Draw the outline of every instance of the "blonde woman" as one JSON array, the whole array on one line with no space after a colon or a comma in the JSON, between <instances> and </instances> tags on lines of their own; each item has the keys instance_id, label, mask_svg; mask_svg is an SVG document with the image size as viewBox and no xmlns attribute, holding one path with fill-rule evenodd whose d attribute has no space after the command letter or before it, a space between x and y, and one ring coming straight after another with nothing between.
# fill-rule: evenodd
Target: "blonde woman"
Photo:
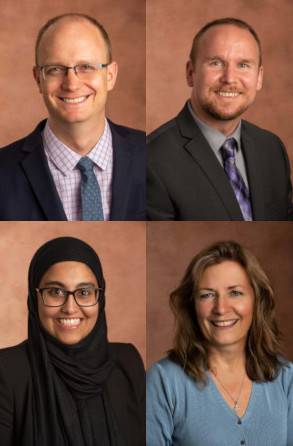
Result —
<instances>
[{"instance_id":1,"label":"blonde woman","mask_svg":"<svg viewBox=\"0 0 293 446\"><path fill-rule=\"evenodd\" d=\"M238 243L231 241L220 241L209 246L198 254L190 263L178 288L170 294L170 303L176 322L176 332L173 347L168 353L168 357L158 362L148 371L147 386L147 446L225 446L236 445L263 446L293 446L293 365L280 357L279 341L280 335L273 315L274 297L268 278L252 253Z\"/></svg>"}]
</instances>

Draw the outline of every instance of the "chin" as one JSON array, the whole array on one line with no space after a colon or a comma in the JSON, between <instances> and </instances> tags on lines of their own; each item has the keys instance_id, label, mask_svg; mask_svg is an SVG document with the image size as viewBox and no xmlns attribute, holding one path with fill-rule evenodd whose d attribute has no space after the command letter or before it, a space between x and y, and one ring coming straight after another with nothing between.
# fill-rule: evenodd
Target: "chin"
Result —
<instances>
[{"instance_id":1,"label":"chin","mask_svg":"<svg viewBox=\"0 0 293 446\"><path fill-rule=\"evenodd\" d=\"M62 120L64 123L73 124L83 122L85 122L88 118L87 116L83 116L75 114L76 115L71 115L63 116L58 119Z\"/></svg>"},{"instance_id":2,"label":"chin","mask_svg":"<svg viewBox=\"0 0 293 446\"><path fill-rule=\"evenodd\" d=\"M239 117L247 110L249 106L248 105L244 105L240 106L236 109L232 110L225 110L225 108L222 108L214 104L210 103L205 103L203 104L202 105L202 109L209 115L218 120L228 121L231 120L235 119Z\"/></svg>"},{"instance_id":3,"label":"chin","mask_svg":"<svg viewBox=\"0 0 293 446\"><path fill-rule=\"evenodd\" d=\"M56 338L62 343L68 345L72 345L76 344L81 341L82 337L73 337L71 338L67 337L69 338L65 337L67 338L61 337Z\"/></svg>"}]
</instances>

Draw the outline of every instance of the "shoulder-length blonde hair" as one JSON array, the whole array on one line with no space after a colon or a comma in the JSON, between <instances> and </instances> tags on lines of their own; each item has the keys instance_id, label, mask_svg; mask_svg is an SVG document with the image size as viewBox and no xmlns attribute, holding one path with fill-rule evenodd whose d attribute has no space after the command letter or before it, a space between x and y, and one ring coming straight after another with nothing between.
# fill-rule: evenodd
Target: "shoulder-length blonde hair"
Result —
<instances>
[{"instance_id":1,"label":"shoulder-length blonde hair","mask_svg":"<svg viewBox=\"0 0 293 446\"><path fill-rule=\"evenodd\" d=\"M205 339L199 327L195 310L194 300L199 282L206 267L226 261L237 262L245 269L254 292L255 299L252 323L248 333L246 345L246 370L250 379L257 382L272 381L278 376L280 368L284 364L280 359L280 334L274 316L274 298L273 291L268 278L255 257L248 249L233 241L219 241L208 246L192 259L179 286L170 294L170 305L175 317L176 330L172 349L168 351L168 358L179 364L187 374L197 382L208 383L206 372L209 367L209 360L208 351L205 345Z\"/></svg>"}]
</instances>

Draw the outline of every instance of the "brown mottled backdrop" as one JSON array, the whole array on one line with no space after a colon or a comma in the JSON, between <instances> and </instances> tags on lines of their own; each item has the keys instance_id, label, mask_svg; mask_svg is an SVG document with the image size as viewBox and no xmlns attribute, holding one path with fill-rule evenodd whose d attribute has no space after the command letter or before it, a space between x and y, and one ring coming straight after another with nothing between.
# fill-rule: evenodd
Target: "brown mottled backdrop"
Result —
<instances>
[{"instance_id":1,"label":"brown mottled backdrop","mask_svg":"<svg viewBox=\"0 0 293 446\"><path fill-rule=\"evenodd\" d=\"M137 348L145 360L145 272L146 267L145 252L145 222L0 222L0 348L14 345L27 338L27 277L29 264L34 253L44 242L59 236L72 236L80 238L88 243L96 250L100 257L106 282L106 311L109 341L132 342Z\"/></svg>"},{"instance_id":2,"label":"brown mottled backdrop","mask_svg":"<svg viewBox=\"0 0 293 446\"><path fill-rule=\"evenodd\" d=\"M264 81L263 88L258 94L255 102L243 117L261 127L276 133L284 141L293 167L293 78L292 73L293 51L293 2L289 0L235 0L231 1L225 0L159 0L147 0L147 92L146 125L148 133L179 113L185 102L190 96L190 88L186 86L185 77L185 64L188 59L193 37L206 23L215 19L230 16L244 20L254 27L260 38L263 49Z\"/></svg>"},{"instance_id":3,"label":"brown mottled backdrop","mask_svg":"<svg viewBox=\"0 0 293 446\"><path fill-rule=\"evenodd\" d=\"M210 242L222 239L234 239L252 250L270 279L275 291L276 309L277 320L284 337L283 348L285 357L293 362L293 326L292 322L293 308L293 223L289 222L251 222L147 222L147 368L164 356L172 344L173 332L173 318L168 301L169 295L178 285L191 259Z\"/></svg>"},{"instance_id":4,"label":"brown mottled backdrop","mask_svg":"<svg viewBox=\"0 0 293 446\"><path fill-rule=\"evenodd\" d=\"M107 112L108 117L116 123L144 130L145 126L145 0L49 0L45 1L35 0L1 0L0 29L0 68L1 102L0 123L1 121L0 147L27 135L35 128L38 122L47 117L47 112L33 77L32 70L34 63L34 46L38 31L48 20L54 16L68 12L88 13L102 23L108 32L113 48L113 58L118 61L119 72L115 89L109 93Z\"/></svg>"}]
</instances>

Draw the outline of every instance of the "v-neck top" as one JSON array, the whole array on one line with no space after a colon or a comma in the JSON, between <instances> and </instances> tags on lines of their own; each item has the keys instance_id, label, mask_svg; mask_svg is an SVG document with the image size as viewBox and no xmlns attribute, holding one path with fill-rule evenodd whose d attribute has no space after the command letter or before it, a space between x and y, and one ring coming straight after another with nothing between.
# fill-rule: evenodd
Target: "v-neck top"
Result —
<instances>
[{"instance_id":1,"label":"v-neck top","mask_svg":"<svg viewBox=\"0 0 293 446\"><path fill-rule=\"evenodd\" d=\"M147 446L235 446L239 445L254 446L293 446L293 365L288 362L289 368L283 366L278 377L274 382L253 383L250 399L244 416L240 418L229 406L224 399L209 373L208 372L209 384L203 387L188 377L180 366L165 358L153 365L147 374Z\"/></svg>"}]
</instances>

